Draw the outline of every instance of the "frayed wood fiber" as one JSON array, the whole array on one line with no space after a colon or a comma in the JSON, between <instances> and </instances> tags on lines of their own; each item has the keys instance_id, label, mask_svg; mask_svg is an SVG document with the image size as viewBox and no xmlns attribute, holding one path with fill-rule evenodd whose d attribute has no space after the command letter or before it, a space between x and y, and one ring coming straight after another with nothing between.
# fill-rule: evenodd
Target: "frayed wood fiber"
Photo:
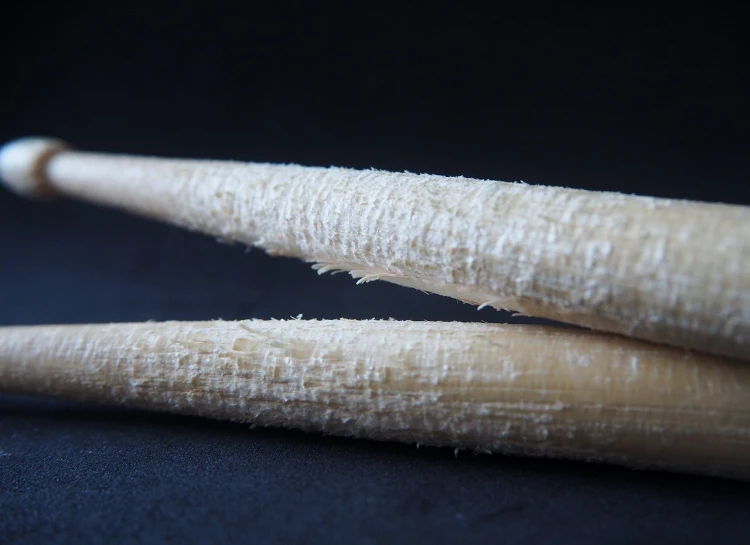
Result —
<instances>
[{"instance_id":1,"label":"frayed wood fiber","mask_svg":"<svg viewBox=\"0 0 750 545\"><path fill-rule=\"evenodd\" d=\"M315 263L319 272L342 270L363 281L382 280L452 297L477 305L510 310L673 345L744 359L750 358L750 212L747 207L680 201L472 179L388 172L215 161L169 160L64 151L59 142L33 139L9 143L0 155L0 170L9 185L24 193L54 191L171 222L187 228L264 249L271 254L293 256Z\"/></svg>"},{"instance_id":2,"label":"frayed wood fiber","mask_svg":"<svg viewBox=\"0 0 750 545\"><path fill-rule=\"evenodd\" d=\"M74 399L350 436L454 447L459 449L610 462L631 467L660 468L742 478L750 476L750 367L743 363L599 333L547 327L392 321L248 321L236 322L189 322L0 328L0 391L52 395Z\"/></svg>"}]
</instances>

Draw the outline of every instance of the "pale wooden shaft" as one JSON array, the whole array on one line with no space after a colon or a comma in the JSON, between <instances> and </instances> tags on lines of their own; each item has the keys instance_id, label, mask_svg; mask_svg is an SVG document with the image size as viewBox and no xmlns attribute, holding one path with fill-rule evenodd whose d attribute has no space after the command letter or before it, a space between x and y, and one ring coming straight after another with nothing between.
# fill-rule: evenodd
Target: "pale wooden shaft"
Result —
<instances>
[{"instance_id":1,"label":"pale wooden shaft","mask_svg":"<svg viewBox=\"0 0 750 545\"><path fill-rule=\"evenodd\" d=\"M506 309L669 344L746 359L750 354L750 208L470 179L376 171L214 161L170 160L61 151L52 144L41 154L38 141L9 143L0 157L5 177L43 190L51 186L62 193L161 219L198 231L262 248L272 254L293 256L316 263L318 271L345 270L364 281L379 279L457 298L470 303ZM30 157L40 159L34 169Z\"/></svg>"},{"instance_id":2,"label":"pale wooden shaft","mask_svg":"<svg viewBox=\"0 0 750 545\"><path fill-rule=\"evenodd\" d=\"M750 475L750 367L738 362L603 334L553 328L475 324L380 321L250 321L236 322L183 322L70 326L15 327L0 329L0 389L14 392L35 393L320 432L498 452L605 461L635 467L653 467L746 478Z\"/></svg>"}]
</instances>

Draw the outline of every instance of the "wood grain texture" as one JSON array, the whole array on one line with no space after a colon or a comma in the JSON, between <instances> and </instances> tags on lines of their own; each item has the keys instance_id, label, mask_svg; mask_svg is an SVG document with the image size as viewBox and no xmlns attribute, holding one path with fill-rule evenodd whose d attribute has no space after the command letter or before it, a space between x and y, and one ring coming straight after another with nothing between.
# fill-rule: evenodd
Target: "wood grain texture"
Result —
<instances>
[{"instance_id":1,"label":"wood grain texture","mask_svg":"<svg viewBox=\"0 0 750 545\"><path fill-rule=\"evenodd\" d=\"M750 367L743 363L599 333L545 327L392 321L246 321L179 322L67 326L10 327L0 329L0 390L11 392L45 394L68 398L334 434L494 452L609 462L634 467L660 468L743 478L750 476Z\"/></svg>"},{"instance_id":2,"label":"wood grain texture","mask_svg":"<svg viewBox=\"0 0 750 545\"><path fill-rule=\"evenodd\" d=\"M0 169L6 178L16 180L14 188L31 179L17 174L44 172L44 177L31 178L33 185L163 220L191 229L315 263L319 272L345 270L361 281L383 280L484 305L742 359L750 358L750 209L746 207L669 200L472 179L375 171L214 161L170 160L59 151L52 155L39 153L36 167L18 168L33 161L38 140L9 143L0 156Z\"/></svg>"},{"instance_id":3,"label":"wood grain texture","mask_svg":"<svg viewBox=\"0 0 750 545\"><path fill-rule=\"evenodd\" d=\"M25 171L45 174L31 179L40 188L54 187L59 192L153 217L226 239L314 262L319 272L345 270L361 281L382 280L456 298L474 304L502 308L655 341L740 358L750 358L750 226L750 211L744 207L668 200L471 179L344 169L210 161L172 160L67 152L55 147L54 154L39 152L39 164ZM2 172L7 179L35 160L23 142L6 145L0 164L16 165Z\"/></svg>"}]
</instances>

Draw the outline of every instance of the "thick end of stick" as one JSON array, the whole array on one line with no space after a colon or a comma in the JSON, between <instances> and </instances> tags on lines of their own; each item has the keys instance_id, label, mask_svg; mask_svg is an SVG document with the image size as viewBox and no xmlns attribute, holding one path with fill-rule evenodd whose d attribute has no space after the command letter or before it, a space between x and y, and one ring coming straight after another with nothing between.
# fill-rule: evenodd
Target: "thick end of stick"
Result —
<instances>
[{"instance_id":1,"label":"thick end of stick","mask_svg":"<svg viewBox=\"0 0 750 545\"><path fill-rule=\"evenodd\" d=\"M0 178L6 187L18 194L31 197L52 197L57 193L46 175L46 167L51 158L60 152L68 150L70 146L64 142L56 139L32 137L18 139L5 144L0 150Z\"/></svg>"}]
</instances>

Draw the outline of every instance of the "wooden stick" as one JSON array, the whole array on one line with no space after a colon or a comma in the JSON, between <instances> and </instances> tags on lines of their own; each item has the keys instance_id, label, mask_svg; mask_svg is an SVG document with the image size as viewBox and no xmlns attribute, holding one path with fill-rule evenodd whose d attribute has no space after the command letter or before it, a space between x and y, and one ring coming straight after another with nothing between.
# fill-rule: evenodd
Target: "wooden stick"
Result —
<instances>
[{"instance_id":1,"label":"wooden stick","mask_svg":"<svg viewBox=\"0 0 750 545\"><path fill-rule=\"evenodd\" d=\"M58 192L165 220L197 231L315 262L319 272L344 269L363 282L378 279L454 297L474 304L502 308L650 340L738 358L750 358L750 208L458 178L342 169L211 161L153 159L72 152L56 141L29 139L8 143L0 154L0 172L10 186L26 194Z\"/></svg>"},{"instance_id":2,"label":"wooden stick","mask_svg":"<svg viewBox=\"0 0 750 545\"><path fill-rule=\"evenodd\" d=\"M0 328L0 390L42 394L320 432L496 452L602 461L634 467L651 467L743 478L750 476L750 365L605 334L547 327L392 321L250 321L236 322L189 322Z\"/></svg>"}]
</instances>

